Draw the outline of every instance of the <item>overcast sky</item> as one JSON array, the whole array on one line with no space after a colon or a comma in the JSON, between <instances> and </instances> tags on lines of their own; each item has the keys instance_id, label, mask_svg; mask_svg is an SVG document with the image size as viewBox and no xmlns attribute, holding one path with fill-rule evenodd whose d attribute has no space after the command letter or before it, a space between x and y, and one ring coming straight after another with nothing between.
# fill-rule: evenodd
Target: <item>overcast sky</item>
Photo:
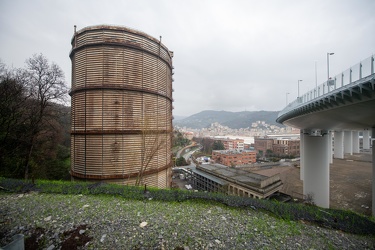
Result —
<instances>
[{"instance_id":1,"label":"overcast sky","mask_svg":"<svg viewBox=\"0 0 375 250\"><path fill-rule=\"evenodd\" d=\"M79 29L92 25L105 24L121 25L140 30L156 38L162 35L162 41L174 54L173 64L175 68L174 83L174 115L188 116L204 110L249 111L265 110L276 111L283 109L286 103L286 93L289 91L288 100L292 101L297 97L298 79L304 80L300 84L300 94L304 93L315 86L315 63L317 67L317 80L319 85L327 79L327 52L335 52L330 58L330 75L333 76L375 53L375 0L369 0L271 0L229 0L225 1L221 0L136 0L106 1L88 0L0 0L0 58L6 65L16 67L25 67L24 61L36 53L43 53L45 57L59 65L64 71L67 84L71 87L71 62L69 56L74 25Z\"/></svg>"}]
</instances>

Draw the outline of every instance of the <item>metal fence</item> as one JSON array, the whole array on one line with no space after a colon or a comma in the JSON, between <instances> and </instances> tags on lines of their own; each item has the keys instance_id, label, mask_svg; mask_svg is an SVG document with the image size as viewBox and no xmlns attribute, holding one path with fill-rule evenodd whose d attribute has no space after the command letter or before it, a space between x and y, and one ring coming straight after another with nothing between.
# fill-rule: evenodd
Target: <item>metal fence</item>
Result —
<instances>
[{"instance_id":1,"label":"metal fence","mask_svg":"<svg viewBox=\"0 0 375 250\"><path fill-rule=\"evenodd\" d=\"M346 70L341 73L317 86L296 99L296 100L290 103L279 113L279 117L298 107L303 105L307 103L331 94L342 90L353 84L355 85L356 81L374 74L375 70L374 65L374 54Z\"/></svg>"}]
</instances>

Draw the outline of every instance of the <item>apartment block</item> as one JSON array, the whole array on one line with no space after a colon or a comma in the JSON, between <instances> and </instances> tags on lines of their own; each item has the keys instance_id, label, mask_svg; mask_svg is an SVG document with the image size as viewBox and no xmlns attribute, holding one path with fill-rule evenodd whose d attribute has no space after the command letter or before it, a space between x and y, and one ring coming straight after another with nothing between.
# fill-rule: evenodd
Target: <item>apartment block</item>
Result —
<instances>
[{"instance_id":1,"label":"apartment block","mask_svg":"<svg viewBox=\"0 0 375 250\"><path fill-rule=\"evenodd\" d=\"M244 139L240 139L236 138L238 139L221 139L220 141L223 143L225 150L244 150Z\"/></svg>"},{"instance_id":2,"label":"apartment block","mask_svg":"<svg viewBox=\"0 0 375 250\"><path fill-rule=\"evenodd\" d=\"M242 165L254 163L256 162L256 153L255 151L245 150L240 151L232 150L213 150L212 153L212 159L216 162L229 167L232 166Z\"/></svg>"},{"instance_id":3,"label":"apartment block","mask_svg":"<svg viewBox=\"0 0 375 250\"><path fill-rule=\"evenodd\" d=\"M276 140L275 143L272 148L273 154L278 155L300 156L300 140L284 139L278 139L280 140Z\"/></svg>"},{"instance_id":4,"label":"apartment block","mask_svg":"<svg viewBox=\"0 0 375 250\"><path fill-rule=\"evenodd\" d=\"M266 155L267 150L273 150L273 145L275 140L270 138L256 137L254 139L254 146L255 150L259 155L264 156Z\"/></svg>"}]
</instances>

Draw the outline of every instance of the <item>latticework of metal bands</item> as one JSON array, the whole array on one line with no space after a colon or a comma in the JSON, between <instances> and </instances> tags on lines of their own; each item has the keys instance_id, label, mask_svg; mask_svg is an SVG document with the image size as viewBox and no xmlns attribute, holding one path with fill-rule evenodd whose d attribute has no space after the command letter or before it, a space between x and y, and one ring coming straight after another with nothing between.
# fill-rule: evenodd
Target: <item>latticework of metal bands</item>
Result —
<instances>
[{"instance_id":1,"label":"latticework of metal bands","mask_svg":"<svg viewBox=\"0 0 375 250\"><path fill-rule=\"evenodd\" d=\"M161 188L170 187L171 178L172 110L172 77L173 71L172 60L173 52L169 51L160 41L142 32L123 27L103 25L87 27L75 32L72 41L72 49L70 55L72 66L71 112L72 116L71 127L71 172L72 178L80 179L103 180L110 182L125 184L144 184Z\"/></svg>"}]
</instances>

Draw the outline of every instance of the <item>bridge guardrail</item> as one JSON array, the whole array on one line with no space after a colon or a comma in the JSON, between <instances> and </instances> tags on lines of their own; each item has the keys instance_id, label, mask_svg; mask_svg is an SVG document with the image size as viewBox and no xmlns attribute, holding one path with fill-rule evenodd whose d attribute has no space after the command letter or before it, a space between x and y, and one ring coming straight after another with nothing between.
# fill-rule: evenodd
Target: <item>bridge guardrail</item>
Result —
<instances>
[{"instance_id":1,"label":"bridge guardrail","mask_svg":"<svg viewBox=\"0 0 375 250\"><path fill-rule=\"evenodd\" d=\"M374 54L346 70L332 78L326 81L299 97L295 100L287 105L279 114L278 117L279 117L298 107L303 105L308 102L312 101L330 93L354 82L371 75L375 73L374 58Z\"/></svg>"}]
</instances>

